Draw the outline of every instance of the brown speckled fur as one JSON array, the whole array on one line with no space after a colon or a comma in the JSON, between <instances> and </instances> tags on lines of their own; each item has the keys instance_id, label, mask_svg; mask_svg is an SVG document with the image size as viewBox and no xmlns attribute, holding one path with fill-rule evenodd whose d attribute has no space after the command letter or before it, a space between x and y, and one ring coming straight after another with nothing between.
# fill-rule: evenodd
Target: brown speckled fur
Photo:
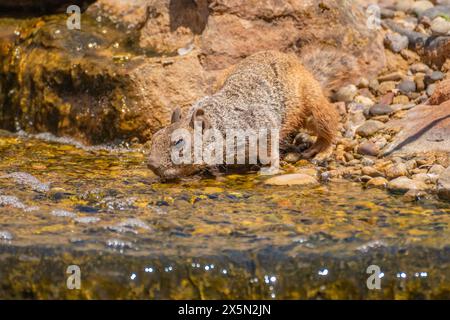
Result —
<instances>
[{"instance_id":1,"label":"brown speckled fur","mask_svg":"<svg viewBox=\"0 0 450 320\"><path fill-rule=\"evenodd\" d=\"M187 113L181 119L156 133L152 141L152 147L148 166L160 176L173 178L193 174L202 167L192 165L174 166L170 161L171 133L178 128L192 129L189 125L197 110L201 109L211 126L219 130L225 137L225 130L231 128L245 130L251 129L256 130L263 128L269 129L274 128L280 129L280 142L306 125L306 119L311 117L317 140L315 144L302 155L309 158L326 151L332 144L338 130L339 116L337 112L324 95L321 86L311 73L306 70L295 55L287 54L275 51L263 51L250 56L234 67L221 89L211 96L203 98L191 107Z\"/></svg>"}]
</instances>

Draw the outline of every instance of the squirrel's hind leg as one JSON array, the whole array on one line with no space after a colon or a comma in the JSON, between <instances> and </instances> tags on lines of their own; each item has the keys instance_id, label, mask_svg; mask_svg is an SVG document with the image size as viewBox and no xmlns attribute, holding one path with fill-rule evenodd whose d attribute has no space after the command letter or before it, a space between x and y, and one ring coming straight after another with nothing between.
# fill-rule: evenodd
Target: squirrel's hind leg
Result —
<instances>
[{"instance_id":1,"label":"squirrel's hind leg","mask_svg":"<svg viewBox=\"0 0 450 320\"><path fill-rule=\"evenodd\" d=\"M313 145L302 154L306 158L310 158L317 157L323 160L331 155L332 151L332 145L337 135L339 120L339 115L333 105L331 105L324 96L309 100L309 107L313 120L313 131L317 134L317 139Z\"/></svg>"}]
</instances>

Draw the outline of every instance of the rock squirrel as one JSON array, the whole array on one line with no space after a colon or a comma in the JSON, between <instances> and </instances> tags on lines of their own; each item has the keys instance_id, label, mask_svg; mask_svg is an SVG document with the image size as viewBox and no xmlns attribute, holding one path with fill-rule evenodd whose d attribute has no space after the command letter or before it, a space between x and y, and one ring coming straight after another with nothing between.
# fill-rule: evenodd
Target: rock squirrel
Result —
<instances>
[{"instance_id":1,"label":"rock squirrel","mask_svg":"<svg viewBox=\"0 0 450 320\"><path fill-rule=\"evenodd\" d=\"M162 178L170 179L194 174L205 168L206 164L174 164L171 157L171 149L184 142L173 139L172 134L177 129L185 129L194 132L194 122L201 123L203 127L218 129L225 137L227 129L231 128L243 130L278 129L281 149L287 143L287 139L306 126L307 118L311 120L308 126L317 136L316 142L302 154L306 158L310 158L319 154L324 154L331 146L337 134L339 121L339 115L332 104L327 100L318 81L305 68L294 54L287 54L275 51L263 51L250 56L239 63L232 69L222 86L217 92L198 101L182 116L178 108L172 115L172 123L159 131L153 136L148 163L149 168Z\"/></svg>"}]
</instances>

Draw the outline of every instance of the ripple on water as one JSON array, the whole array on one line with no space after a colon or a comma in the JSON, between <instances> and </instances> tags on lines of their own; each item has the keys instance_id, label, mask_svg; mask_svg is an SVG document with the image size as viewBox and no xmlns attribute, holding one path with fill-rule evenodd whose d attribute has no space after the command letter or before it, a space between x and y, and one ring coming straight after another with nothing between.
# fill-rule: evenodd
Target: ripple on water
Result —
<instances>
[{"instance_id":1,"label":"ripple on water","mask_svg":"<svg viewBox=\"0 0 450 320\"><path fill-rule=\"evenodd\" d=\"M78 223L85 224L93 224L99 222L101 219L97 217L93 217L87 216L85 217L80 217L74 218L74 221Z\"/></svg>"},{"instance_id":2,"label":"ripple on water","mask_svg":"<svg viewBox=\"0 0 450 320\"><path fill-rule=\"evenodd\" d=\"M0 177L0 178L5 179L11 179L16 183L22 185L28 186L29 187L35 191L42 192L47 192L50 190L50 186L48 183L44 183L42 182L32 175L24 172L14 172L1 176Z\"/></svg>"},{"instance_id":3,"label":"ripple on water","mask_svg":"<svg viewBox=\"0 0 450 320\"><path fill-rule=\"evenodd\" d=\"M120 233L125 233L130 232L128 233L138 234L138 231L135 229L143 229L149 231L154 230L143 221L139 219L135 218L131 218L112 226L108 226L107 229L113 231Z\"/></svg>"},{"instance_id":4,"label":"ripple on water","mask_svg":"<svg viewBox=\"0 0 450 320\"><path fill-rule=\"evenodd\" d=\"M108 239L106 242L106 246L111 248L118 249L129 249L133 248L133 244L131 242L125 241L118 239Z\"/></svg>"},{"instance_id":5,"label":"ripple on water","mask_svg":"<svg viewBox=\"0 0 450 320\"><path fill-rule=\"evenodd\" d=\"M51 215L58 217L64 217L75 218L78 216L74 213L69 211L58 209L56 209L51 211Z\"/></svg>"},{"instance_id":6,"label":"ripple on water","mask_svg":"<svg viewBox=\"0 0 450 320\"><path fill-rule=\"evenodd\" d=\"M0 240L11 240L13 239L13 235L9 232L8 231L4 231L0 230Z\"/></svg>"},{"instance_id":7,"label":"ripple on water","mask_svg":"<svg viewBox=\"0 0 450 320\"><path fill-rule=\"evenodd\" d=\"M28 206L21 202L18 198L14 196L0 195L0 206L9 206L14 208L24 210L22 211L28 212L35 211L39 209L39 207L35 206Z\"/></svg>"}]
</instances>

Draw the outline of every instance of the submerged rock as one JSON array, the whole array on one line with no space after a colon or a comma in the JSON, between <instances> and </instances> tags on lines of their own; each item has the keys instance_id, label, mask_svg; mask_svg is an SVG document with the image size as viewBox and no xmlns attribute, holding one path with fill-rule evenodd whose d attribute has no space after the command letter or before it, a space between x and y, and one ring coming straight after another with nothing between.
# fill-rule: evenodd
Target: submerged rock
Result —
<instances>
[{"instance_id":1,"label":"submerged rock","mask_svg":"<svg viewBox=\"0 0 450 320\"><path fill-rule=\"evenodd\" d=\"M427 185L424 182L418 181L413 180L406 177L400 177L390 181L387 186L388 190L394 193L405 193L409 191L410 190L418 190L422 191L428 189Z\"/></svg>"},{"instance_id":2,"label":"submerged rock","mask_svg":"<svg viewBox=\"0 0 450 320\"><path fill-rule=\"evenodd\" d=\"M376 177L369 180L366 185L367 188L386 188L388 184L388 180L382 177Z\"/></svg>"},{"instance_id":3,"label":"submerged rock","mask_svg":"<svg viewBox=\"0 0 450 320\"><path fill-rule=\"evenodd\" d=\"M271 185L283 186L288 185L286 186L295 185L317 185L318 183L317 179L309 175L300 173L295 173L297 174L289 174L273 177L269 179L264 184Z\"/></svg>"}]
</instances>

